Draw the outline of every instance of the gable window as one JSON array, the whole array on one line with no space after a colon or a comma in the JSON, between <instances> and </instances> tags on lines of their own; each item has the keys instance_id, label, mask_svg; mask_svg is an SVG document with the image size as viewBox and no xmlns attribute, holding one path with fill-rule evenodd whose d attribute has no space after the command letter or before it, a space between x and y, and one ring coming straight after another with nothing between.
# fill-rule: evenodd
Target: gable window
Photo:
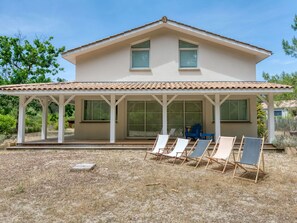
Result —
<instances>
[{"instance_id":1,"label":"gable window","mask_svg":"<svg viewBox=\"0 0 297 223\"><path fill-rule=\"evenodd\" d=\"M244 99L242 100L226 100L221 106L221 121L224 122L244 122L249 121L249 114L248 116L249 107L248 100ZM213 108L213 121L214 119L214 106Z\"/></svg>"},{"instance_id":2,"label":"gable window","mask_svg":"<svg viewBox=\"0 0 297 223\"><path fill-rule=\"evenodd\" d=\"M103 100L84 100L83 103L83 121L105 122L109 122L110 120L110 106Z\"/></svg>"},{"instance_id":3,"label":"gable window","mask_svg":"<svg viewBox=\"0 0 297 223\"><path fill-rule=\"evenodd\" d=\"M180 40L179 41L179 64L180 68L197 68L198 66L197 60L198 58L198 45L197 45Z\"/></svg>"},{"instance_id":4,"label":"gable window","mask_svg":"<svg viewBox=\"0 0 297 223\"><path fill-rule=\"evenodd\" d=\"M134 69L149 68L149 58L150 44L150 40L148 40L131 46L131 68Z\"/></svg>"}]
</instances>

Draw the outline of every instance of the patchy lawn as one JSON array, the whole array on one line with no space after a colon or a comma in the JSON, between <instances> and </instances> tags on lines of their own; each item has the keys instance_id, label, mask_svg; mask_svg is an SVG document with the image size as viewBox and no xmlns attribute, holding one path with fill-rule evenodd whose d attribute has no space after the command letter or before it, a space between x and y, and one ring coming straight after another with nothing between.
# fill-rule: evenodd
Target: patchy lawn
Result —
<instances>
[{"instance_id":1,"label":"patchy lawn","mask_svg":"<svg viewBox=\"0 0 297 223\"><path fill-rule=\"evenodd\" d=\"M232 178L232 171L222 174L204 169L204 164L196 169L188 164L181 166L177 165L173 166L166 161L159 163L152 159L143 160L144 151L0 151L0 222L297 222L297 157L291 157L285 154L277 153L265 153L265 160L269 176L257 184ZM94 162L98 165L90 172L70 172L70 167L79 162ZM158 185L145 186L154 183Z\"/></svg>"}]
</instances>

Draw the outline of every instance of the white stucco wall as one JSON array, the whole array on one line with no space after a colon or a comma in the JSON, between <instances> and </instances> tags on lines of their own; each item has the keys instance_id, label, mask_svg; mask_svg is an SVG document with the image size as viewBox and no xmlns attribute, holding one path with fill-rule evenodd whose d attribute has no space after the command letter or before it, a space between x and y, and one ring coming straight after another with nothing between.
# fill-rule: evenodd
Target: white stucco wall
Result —
<instances>
[{"instance_id":1,"label":"white stucco wall","mask_svg":"<svg viewBox=\"0 0 297 223\"><path fill-rule=\"evenodd\" d=\"M256 80L256 60L254 56L220 45L211 43L207 41L185 35L185 34L163 29L160 31L154 31L148 35L142 36L104 48L94 52L78 57L76 67L76 81L168 81L237 81L239 80L252 81ZM144 71L136 71L130 70L130 45L145 38L149 38L151 42L150 55L150 70ZM185 71L179 70L179 58L178 39L188 40L199 44L198 55L198 62L199 70L189 71Z\"/></svg>"}]
</instances>

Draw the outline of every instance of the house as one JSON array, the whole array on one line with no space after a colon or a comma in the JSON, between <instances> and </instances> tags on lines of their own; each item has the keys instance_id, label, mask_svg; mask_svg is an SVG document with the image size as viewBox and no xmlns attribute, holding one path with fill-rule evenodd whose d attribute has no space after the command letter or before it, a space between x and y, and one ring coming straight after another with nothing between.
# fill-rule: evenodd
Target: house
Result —
<instances>
[{"instance_id":1,"label":"house","mask_svg":"<svg viewBox=\"0 0 297 223\"><path fill-rule=\"evenodd\" d=\"M286 100L282 101L278 101L274 103L274 116L277 118L285 118L289 116L289 111L293 111L297 112L297 101L295 100ZM268 116L268 109L266 104L264 103L262 103L263 110L265 111Z\"/></svg>"},{"instance_id":2,"label":"house","mask_svg":"<svg viewBox=\"0 0 297 223\"><path fill-rule=\"evenodd\" d=\"M43 109L42 139L46 140L46 128L47 106L50 101L56 103L59 107L59 120L58 143L64 143L64 119L65 105L71 101L75 102L75 138L80 140L95 139L106 139L113 143L120 139L155 137L161 130L164 135L172 128L176 128L176 136L183 136L186 127L198 123L202 124L203 132L215 134L216 138L220 135L239 136L245 135L252 136L257 136L256 99L260 98L268 105L269 123L269 143L274 139L273 95L292 91L291 86L256 81L256 64L270 56L272 52L268 50L203 30L164 17L161 19L130 30L67 51L61 56L76 66L76 78L74 82L0 86L0 94L20 96L19 110L18 143L24 143L24 119L26 106L32 99L39 99Z\"/></svg>"}]
</instances>

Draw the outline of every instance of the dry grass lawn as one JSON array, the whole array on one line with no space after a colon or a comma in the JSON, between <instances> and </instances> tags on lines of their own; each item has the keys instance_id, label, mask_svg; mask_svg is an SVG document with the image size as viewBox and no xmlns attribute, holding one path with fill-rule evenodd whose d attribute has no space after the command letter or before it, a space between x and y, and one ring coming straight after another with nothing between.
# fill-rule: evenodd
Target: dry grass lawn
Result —
<instances>
[{"instance_id":1,"label":"dry grass lawn","mask_svg":"<svg viewBox=\"0 0 297 223\"><path fill-rule=\"evenodd\" d=\"M0 222L297 222L297 157L293 157L280 153L265 153L265 159L269 176L257 184L232 178L232 171L222 174L204 169L204 164L196 169L189 164L181 166L177 165L173 166L166 161L159 163L149 157L145 162L143 159L144 151L0 151ZM70 167L79 162L94 162L98 165L91 172L70 172ZM146 186L146 184L159 183L158 185Z\"/></svg>"}]
</instances>

